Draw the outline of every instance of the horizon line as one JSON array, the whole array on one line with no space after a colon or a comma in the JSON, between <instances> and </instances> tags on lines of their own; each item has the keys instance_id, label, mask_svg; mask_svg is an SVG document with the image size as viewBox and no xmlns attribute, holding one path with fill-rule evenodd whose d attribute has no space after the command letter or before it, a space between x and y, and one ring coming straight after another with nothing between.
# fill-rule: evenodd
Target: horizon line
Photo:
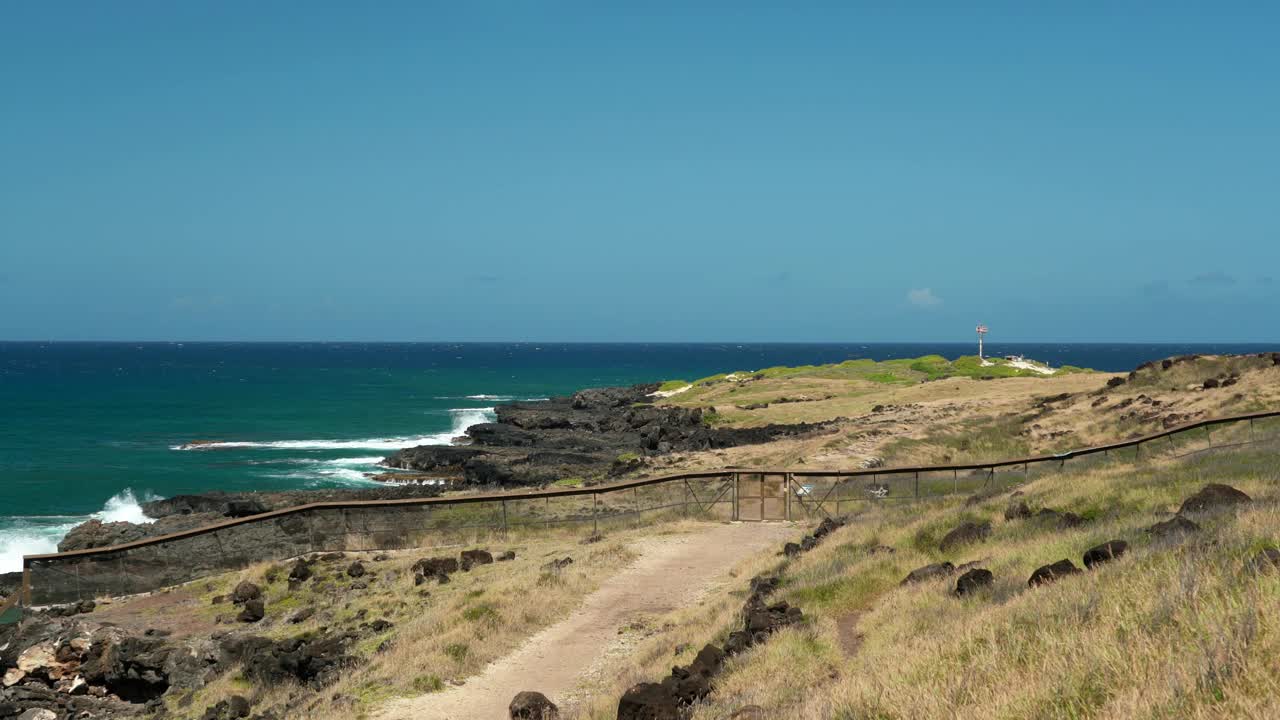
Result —
<instances>
[{"instance_id":1,"label":"horizon line","mask_svg":"<svg viewBox=\"0 0 1280 720\"><path fill-rule=\"evenodd\" d=\"M621 340L559 340L549 339L527 340L421 340L303 339L90 339L0 339L0 344L246 344L326 344L409 345L614 345L891 345L927 345L946 344L963 345L977 342L971 339L961 340ZM1085 344L1110 345L1280 345L1280 340L1131 340L1121 341L1099 340L1030 340L1020 339L992 341L988 339L985 344Z\"/></svg>"}]
</instances>

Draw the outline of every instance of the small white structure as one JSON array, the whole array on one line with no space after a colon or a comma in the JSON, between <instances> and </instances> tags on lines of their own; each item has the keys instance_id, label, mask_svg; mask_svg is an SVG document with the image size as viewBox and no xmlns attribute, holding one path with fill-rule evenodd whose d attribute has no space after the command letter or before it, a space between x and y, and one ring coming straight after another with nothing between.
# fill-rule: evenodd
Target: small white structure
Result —
<instances>
[{"instance_id":1,"label":"small white structure","mask_svg":"<svg viewBox=\"0 0 1280 720\"><path fill-rule=\"evenodd\" d=\"M989 332L988 328L983 324L979 323L976 329L979 347L978 350L978 356L980 361L984 359L983 341L984 335Z\"/></svg>"}]
</instances>

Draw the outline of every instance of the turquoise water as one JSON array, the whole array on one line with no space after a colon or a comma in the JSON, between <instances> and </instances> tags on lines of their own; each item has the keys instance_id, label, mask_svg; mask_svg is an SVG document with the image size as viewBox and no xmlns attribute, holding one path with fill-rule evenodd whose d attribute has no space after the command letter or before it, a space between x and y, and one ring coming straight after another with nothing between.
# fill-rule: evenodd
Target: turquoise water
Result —
<instances>
[{"instance_id":1,"label":"turquoise water","mask_svg":"<svg viewBox=\"0 0 1280 720\"><path fill-rule=\"evenodd\" d=\"M935 352L951 357L974 353L971 344L600 345L592 344L488 344L0 343L0 572L16 569L22 553L49 552L66 529L90 516L141 521L140 499L203 491L370 485L365 476L382 457L401 447L450 441L470 424L491 420L495 403L569 393L582 387L698 377L728 370L870 358L910 357ZM1264 346L992 345L992 353L1019 352L1041 360L1113 370L1128 369L1146 360L1184 352L1249 352L1273 349ZM185 450L184 443L213 440L216 449Z\"/></svg>"}]
</instances>

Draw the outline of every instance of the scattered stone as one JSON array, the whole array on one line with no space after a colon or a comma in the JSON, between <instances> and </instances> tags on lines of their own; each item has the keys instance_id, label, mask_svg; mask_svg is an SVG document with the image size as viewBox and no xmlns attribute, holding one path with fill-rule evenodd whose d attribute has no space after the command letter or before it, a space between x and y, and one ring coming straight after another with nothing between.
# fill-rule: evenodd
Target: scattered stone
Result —
<instances>
[{"instance_id":1,"label":"scattered stone","mask_svg":"<svg viewBox=\"0 0 1280 720\"><path fill-rule=\"evenodd\" d=\"M1172 518L1155 524L1146 529L1146 532L1156 537L1165 538L1200 531L1200 526L1196 523L1179 515L1177 515Z\"/></svg>"},{"instance_id":2,"label":"scattered stone","mask_svg":"<svg viewBox=\"0 0 1280 720\"><path fill-rule=\"evenodd\" d=\"M487 551L478 549L462 551L461 558L460 567L462 571L468 571L474 566L486 564L492 564L494 561L492 554Z\"/></svg>"},{"instance_id":3,"label":"scattered stone","mask_svg":"<svg viewBox=\"0 0 1280 720\"><path fill-rule=\"evenodd\" d=\"M417 571L429 576L439 574L450 574L459 570L459 564L457 559L449 557L442 557L440 558L426 558L418 560L413 567L416 573Z\"/></svg>"},{"instance_id":4,"label":"scattered stone","mask_svg":"<svg viewBox=\"0 0 1280 720\"><path fill-rule=\"evenodd\" d=\"M216 605L224 603L226 600L226 596L222 595L216 595L212 597L211 602L212 605Z\"/></svg>"},{"instance_id":5,"label":"scattered stone","mask_svg":"<svg viewBox=\"0 0 1280 720\"><path fill-rule=\"evenodd\" d=\"M799 555L802 551L801 545L793 542L789 542L784 545L783 554L788 557L794 557Z\"/></svg>"},{"instance_id":6,"label":"scattered stone","mask_svg":"<svg viewBox=\"0 0 1280 720\"><path fill-rule=\"evenodd\" d=\"M1060 511L1050 508L1043 508L1035 514L1035 519L1041 521L1056 522L1060 527L1067 528L1072 528L1082 526L1085 521L1083 517L1075 513L1067 511Z\"/></svg>"},{"instance_id":7,"label":"scattered stone","mask_svg":"<svg viewBox=\"0 0 1280 720\"><path fill-rule=\"evenodd\" d=\"M1113 388L1121 386L1125 384L1126 382L1125 378L1121 377L1113 377L1107 381L1106 386L1108 388Z\"/></svg>"},{"instance_id":8,"label":"scattered stone","mask_svg":"<svg viewBox=\"0 0 1280 720\"><path fill-rule=\"evenodd\" d=\"M1128 548L1127 542L1123 540L1112 540L1089 549L1084 554L1082 560L1086 568L1092 568L1097 565L1120 557L1126 553Z\"/></svg>"},{"instance_id":9,"label":"scattered stone","mask_svg":"<svg viewBox=\"0 0 1280 720\"><path fill-rule=\"evenodd\" d=\"M304 582L312 577L313 573L309 564L299 559L291 568L288 577L291 582Z\"/></svg>"},{"instance_id":10,"label":"scattered stone","mask_svg":"<svg viewBox=\"0 0 1280 720\"><path fill-rule=\"evenodd\" d=\"M363 577L366 573L366 569L360 561L355 561L346 569L346 573L349 577L356 578Z\"/></svg>"},{"instance_id":11,"label":"scattered stone","mask_svg":"<svg viewBox=\"0 0 1280 720\"><path fill-rule=\"evenodd\" d=\"M311 618L315 612L314 608L310 607L306 607L300 609L294 613L287 619L290 624L300 624Z\"/></svg>"},{"instance_id":12,"label":"scattered stone","mask_svg":"<svg viewBox=\"0 0 1280 720\"><path fill-rule=\"evenodd\" d=\"M245 602L241 611L236 619L240 622L255 623L262 620L265 615L265 607L262 599L253 599Z\"/></svg>"},{"instance_id":13,"label":"scattered stone","mask_svg":"<svg viewBox=\"0 0 1280 720\"><path fill-rule=\"evenodd\" d=\"M516 695L509 705L509 720L559 720L559 711L557 706L541 693L533 691L522 691Z\"/></svg>"},{"instance_id":14,"label":"scattered stone","mask_svg":"<svg viewBox=\"0 0 1280 720\"><path fill-rule=\"evenodd\" d=\"M956 570L952 563L944 561L944 562L927 565L923 567L912 570L900 584L905 585L921 582L951 575Z\"/></svg>"},{"instance_id":15,"label":"scattered stone","mask_svg":"<svg viewBox=\"0 0 1280 720\"><path fill-rule=\"evenodd\" d=\"M597 533L588 536L580 541L580 544L585 545L598 543L604 540L604 535Z\"/></svg>"},{"instance_id":16,"label":"scattered stone","mask_svg":"<svg viewBox=\"0 0 1280 720\"><path fill-rule=\"evenodd\" d=\"M255 584L246 580L239 583L232 592L231 599L234 604L239 605L246 603L248 601L260 598L262 595L261 589Z\"/></svg>"},{"instance_id":17,"label":"scattered stone","mask_svg":"<svg viewBox=\"0 0 1280 720\"><path fill-rule=\"evenodd\" d=\"M264 687L279 687L283 682L291 680L318 689L338 679L343 669L357 662L356 658L347 655L346 650L354 636L348 634L320 635L303 634L295 638L277 641L261 636L234 636L224 641L222 650L230 659L243 662L243 672L246 677Z\"/></svg>"},{"instance_id":18,"label":"scattered stone","mask_svg":"<svg viewBox=\"0 0 1280 720\"><path fill-rule=\"evenodd\" d=\"M988 537L991 531L991 526L990 522L977 523L973 522L965 522L946 534L939 544L939 549L946 552L961 545L979 542Z\"/></svg>"},{"instance_id":19,"label":"scattered stone","mask_svg":"<svg viewBox=\"0 0 1280 720\"><path fill-rule=\"evenodd\" d=\"M7 670L3 677L2 683L4 687L10 687L18 683L26 677L26 673L20 669L15 667Z\"/></svg>"},{"instance_id":20,"label":"scattered stone","mask_svg":"<svg viewBox=\"0 0 1280 720\"><path fill-rule=\"evenodd\" d=\"M750 592L754 595L765 596L776 590L780 584L780 579L776 576L769 576L760 575L753 577L750 581Z\"/></svg>"},{"instance_id":21,"label":"scattered stone","mask_svg":"<svg viewBox=\"0 0 1280 720\"><path fill-rule=\"evenodd\" d=\"M512 561L516 559L516 552L513 550L507 550L496 557L496 561L502 562L503 561Z\"/></svg>"},{"instance_id":22,"label":"scattered stone","mask_svg":"<svg viewBox=\"0 0 1280 720\"><path fill-rule=\"evenodd\" d=\"M1252 557L1247 564L1247 568L1254 573L1261 573L1273 571L1280 568L1280 549L1273 547L1266 547L1261 550Z\"/></svg>"},{"instance_id":23,"label":"scattered stone","mask_svg":"<svg viewBox=\"0 0 1280 720\"><path fill-rule=\"evenodd\" d=\"M1031 517L1032 513L1029 507L1025 501L1015 500L1010 502L1004 513L1005 520L1009 521Z\"/></svg>"},{"instance_id":24,"label":"scattered stone","mask_svg":"<svg viewBox=\"0 0 1280 720\"><path fill-rule=\"evenodd\" d=\"M17 720L58 720L57 714L50 710L42 708L33 708L28 710L17 716Z\"/></svg>"},{"instance_id":25,"label":"scattered stone","mask_svg":"<svg viewBox=\"0 0 1280 720\"><path fill-rule=\"evenodd\" d=\"M980 589L991 585L994 579L993 575L989 570L981 568L976 568L970 570L962 575L957 581L954 593L958 596L962 596L970 594Z\"/></svg>"},{"instance_id":26,"label":"scattered stone","mask_svg":"<svg viewBox=\"0 0 1280 720\"><path fill-rule=\"evenodd\" d=\"M559 571L573 563L573 559L567 556L561 559L555 559L542 566L542 569L550 571Z\"/></svg>"},{"instance_id":27,"label":"scattered stone","mask_svg":"<svg viewBox=\"0 0 1280 720\"><path fill-rule=\"evenodd\" d=\"M617 720L679 720L680 710L674 695L669 688L664 685L655 683L640 683L629 688L620 699L617 714Z\"/></svg>"},{"instance_id":28,"label":"scattered stone","mask_svg":"<svg viewBox=\"0 0 1280 720\"><path fill-rule=\"evenodd\" d=\"M415 586L420 585L428 579L436 579L440 585L449 582L449 574L458 571L459 565L457 559L449 557L427 558L419 559L412 567L415 577L414 582Z\"/></svg>"},{"instance_id":29,"label":"scattered stone","mask_svg":"<svg viewBox=\"0 0 1280 720\"><path fill-rule=\"evenodd\" d=\"M1051 582L1065 576L1082 572L1068 559L1064 559L1039 568L1029 577L1028 586L1033 587Z\"/></svg>"},{"instance_id":30,"label":"scattered stone","mask_svg":"<svg viewBox=\"0 0 1280 720\"><path fill-rule=\"evenodd\" d=\"M244 696L234 695L229 698L225 699L206 709L205 713L201 716L201 720L235 720L248 717L250 712L250 703Z\"/></svg>"},{"instance_id":31,"label":"scattered stone","mask_svg":"<svg viewBox=\"0 0 1280 720\"><path fill-rule=\"evenodd\" d=\"M890 546L880 545L873 545L867 549L867 555L892 554L896 552L896 549Z\"/></svg>"},{"instance_id":32,"label":"scattered stone","mask_svg":"<svg viewBox=\"0 0 1280 720\"><path fill-rule=\"evenodd\" d=\"M1220 387L1220 381L1215 378L1209 378L1203 382L1202 389L1208 390Z\"/></svg>"},{"instance_id":33,"label":"scattered stone","mask_svg":"<svg viewBox=\"0 0 1280 720\"><path fill-rule=\"evenodd\" d=\"M333 552L320 555L317 560L328 563L337 562L346 558L345 553L339 552Z\"/></svg>"},{"instance_id":34,"label":"scattered stone","mask_svg":"<svg viewBox=\"0 0 1280 720\"><path fill-rule=\"evenodd\" d=\"M1178 511L1179 515L1192 512L1204 512L1223 507L1251 502L1252 498L1243 492L1228 485L1214 483L1207 485L1196 493L1185 500Z\"/></svg>"}]
</instances>

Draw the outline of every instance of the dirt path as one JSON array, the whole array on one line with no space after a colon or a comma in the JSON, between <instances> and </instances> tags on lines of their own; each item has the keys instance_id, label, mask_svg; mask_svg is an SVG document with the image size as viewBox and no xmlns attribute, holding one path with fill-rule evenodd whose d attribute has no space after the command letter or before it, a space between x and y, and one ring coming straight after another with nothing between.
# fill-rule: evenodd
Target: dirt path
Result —
<instances>
[{"instance_id":1,"label":"dirt path","mask_svg":"<svg viewBox=\"0 0 1280 720\"><path fill-rule=\"evenodd\" d=\"M731 581L741 584L746 580L730 578L727 572L748 556L775 546L796 531L786 524L739 523L712 526L701 532L646 538L633 546L640 556L632 565L606 581L571 616L533 636L515 652L487 666L481 674L443 692L390 702L377 713L378 720L505 720L509 701L521 690L535 690L546 694L553 702L563 703L583 675L607 672L610 646L617 643L618 629L639 616L662 614L697 600L699 596Z\"/></svg>"}]
</instances>

